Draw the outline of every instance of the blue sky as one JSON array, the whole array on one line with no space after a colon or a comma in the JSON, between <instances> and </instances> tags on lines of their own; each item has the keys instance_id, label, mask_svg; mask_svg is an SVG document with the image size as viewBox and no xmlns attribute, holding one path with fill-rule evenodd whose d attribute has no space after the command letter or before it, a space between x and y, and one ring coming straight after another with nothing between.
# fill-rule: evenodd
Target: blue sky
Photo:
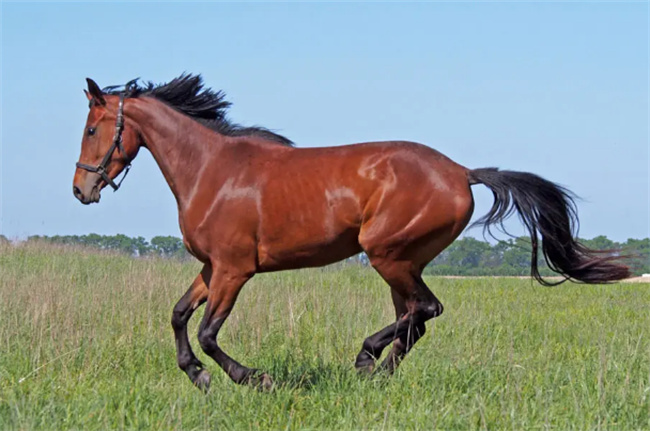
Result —
<instances>
[{"instance_id":1,"label":"blue sky","mask_svg":"<svg viewBox=\"0 0 650 431\"><path fill-rule=\"evenodd\" d=\"M301 146L323 146L375 140L403 139L426 143L469 168L492 166L533 172L564 185L580 195L581 237L604 234L616 240L649 236L648 66L648 3L350 3L3 3L2 7L2 141L0 187L2 234L14 239L36 234L124 233L131 236L180 235L175 202L150 154L141 152L122 188L115 194L106 188L99 205L83 206L71 195L72 178L88 107L82 91L87 75L103 86L123 83L138 76L156 82L168 81L184 71L202 73L208 86L224 90L234 105L229 116L239 123L262 125L281 132ZM485 213L491 204L491 193L481 186L473 188L477 203L475 218Z\"/></svg>"}]
</instances>

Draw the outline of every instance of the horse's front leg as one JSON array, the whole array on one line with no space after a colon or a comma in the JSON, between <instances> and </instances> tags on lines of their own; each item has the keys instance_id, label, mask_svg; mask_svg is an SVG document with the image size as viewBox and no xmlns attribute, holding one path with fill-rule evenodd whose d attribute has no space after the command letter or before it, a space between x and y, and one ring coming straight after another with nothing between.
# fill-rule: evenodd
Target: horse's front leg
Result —
<instances>
[{"instance_id":1,"label":"horse's front leg","mask_svg":"<svg viewBox=\"0 0 650 431\"><path fill-rule=\"evenodd\" d=\"M238 295L242 287L252 276L233 267L224 265L214 266L212 276L209 283L209 290L204 317L200 325L198 337L200 345L205 353L215 360L234 382L240 384L251 384L263 389L271 389L272 381L268 375L257 370L245 367L226 354L219 346L217 342L218 332L234 307Z\"/></svg>"},{"instance_id":2,"label":"horse's front leg","mask_svg":"<svg viewBox=\"0 0 650 431\"><path fill-rule=\"evenodd\" d=\"M211 269L209 265L206 265L187 291L174 307L171 323L174 331L177 351L177 362L179 366L196 386L204 390L208 389L210 382L210 376L208 372L203 369L203 365L196 357L189 342L187 331L187 323L196 309L207 300L208 294L208 290L206 282L211 277Z\"/></svg>"}]
</instances>

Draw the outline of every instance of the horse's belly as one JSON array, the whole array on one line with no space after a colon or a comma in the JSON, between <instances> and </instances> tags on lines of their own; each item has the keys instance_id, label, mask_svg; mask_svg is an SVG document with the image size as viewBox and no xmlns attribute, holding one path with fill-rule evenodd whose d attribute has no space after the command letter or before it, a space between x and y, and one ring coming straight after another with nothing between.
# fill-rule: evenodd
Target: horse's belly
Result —
<instances>
[{"instance_id":1,"label":"horse's belly","mask_svg":"<svg viewBox=\"0 0 650 431\"><path fill-rule=\"evenodd\" d=\"M283 236L274 240L261 240L258 246L258 271L264 272L305 267L314 267L327 265L347 258L362 251L358 241L359 230L356 226L341 230L334 235L320 235L306 231L300 230L299 225L285 231Z\"/></svg>"},{"instance_id":2,"label":"horse's belly","mask_svg":"<svg viewBox=\"0 0 650 431\"><path fill-rule=\"evenodd\" d=\"M362 211L359 197L353 190L345 187L327 188L317 183L307 182L296 187L267 194L274 197L263 202L257 235L258 243L258 270L269 271L311 266L323 266L349 257L361 251L358 240L362 216Z\"/></svg>"}]
</instances>

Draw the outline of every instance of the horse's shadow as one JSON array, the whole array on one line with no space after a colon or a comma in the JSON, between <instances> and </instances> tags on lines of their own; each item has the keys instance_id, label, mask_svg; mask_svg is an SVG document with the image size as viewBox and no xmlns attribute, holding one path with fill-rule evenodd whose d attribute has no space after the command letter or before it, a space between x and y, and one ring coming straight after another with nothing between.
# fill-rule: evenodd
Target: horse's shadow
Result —
<instances>
[{"instance_id":1,"label":"horse's shadow","mask_svg":"<svg viewBox=\"0 0 650 431\"><path fill-rule=\"evenodd\" d=\"M377 385L385 385L389 380L387 373L378 372L371 374L357 372L352 366L344 364L328 363L319 362L315 364L297 364L292 361L283 361L275 364L270 373L275 381L274 387L278 389L314 392L328 388L334 388L338 390L351 389L358 386L370 384Z\"/></svg>"}]
</instances>

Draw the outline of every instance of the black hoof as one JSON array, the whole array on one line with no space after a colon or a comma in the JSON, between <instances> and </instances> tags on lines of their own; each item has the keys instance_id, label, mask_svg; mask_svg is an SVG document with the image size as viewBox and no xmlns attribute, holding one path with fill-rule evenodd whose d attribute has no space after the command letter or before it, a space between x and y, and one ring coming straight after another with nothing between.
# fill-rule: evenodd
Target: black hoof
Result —
<instances>
[{"instance_id":1,"label":"black hoof","mask_svg":"<svg viewBox=\"0 0 650 431\"><path fill-rule=\"evenodd\" d=\"M196 378L193 383L198 388L203 392L206 393L210 390L209 389L211 382L211 377L209 373L205 370L201 370Z\"/></svg>"},{"instance_id":2,"label":"black hoof","mask_svg":"<svg viewBox=\"0 0 650 431\"><path fill-rule=\"evenodd\" d=\"M369 364L367 365L361 366L357 366L355 365L356 370L359 375L372 376L375 370L375 364Z\"/></svg>"},{"instance_id":3,"label":"black hoof","mask_svg":"<svg viewBox=\"0 0 650 431\"><path fill-rule=\"evenodd\" d=\"M363 375L372 375L375 370L375 361L372 359L366 359L362 360L357 360L355 363L355 367L358 374Z\"/></svg>"},{"instance_id":4,"label":"black hoof","mask_svg":"<svg viewBox=\"0 0 650 431\"><path fill-rule=\"evenodd\" d=\"M371 375L375 369L375 359L369 353L365 351L361 351L357 357L355 363L355 368L359 374L364 374Z\"/></svg>"}]
</instances>

